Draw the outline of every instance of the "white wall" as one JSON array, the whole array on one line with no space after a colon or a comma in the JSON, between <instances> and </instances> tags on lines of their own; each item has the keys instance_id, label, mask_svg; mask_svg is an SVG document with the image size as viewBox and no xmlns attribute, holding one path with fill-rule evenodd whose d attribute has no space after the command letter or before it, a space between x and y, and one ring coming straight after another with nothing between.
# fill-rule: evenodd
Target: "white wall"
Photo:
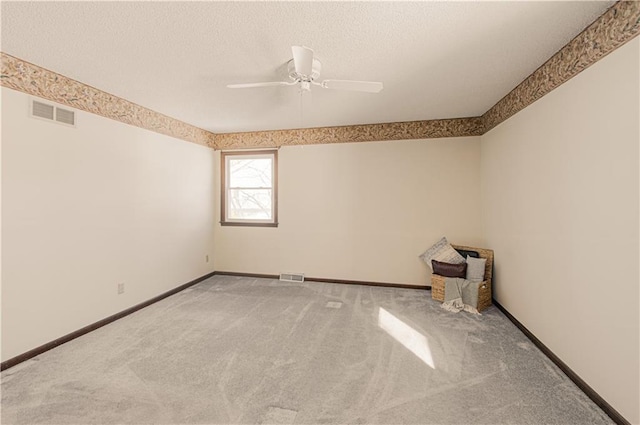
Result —
<instances>
[{"instance_id":1,"label":"white wall","mask_svg":"<svg viewBox=\"0 0 640 425\"><path fill-rule=\"evenodd\" d=\"M218 169L211 149L86 113L77 111L77 129L28 117L29 96L2 87L2 361L8 359L213 271L213 258L205 263L205 255L213 255L214 200L213 173ZM125 294L117 295L117 283L125 283Z\"/></svg>"},{"instance_id":2,"label":"white wall","mask_svg":"<svg viewBox=\"0 0 640 425\"><path fill-rule=\"evenodd\" d=\"M480 162L479 137L284 147L279 150L279 228L218 227L215 232L216 270L225 271L276 274L283 272L303 272L308 276L315 277L424 285L429 282L427 267L417 256L444 235L453 243L477 244L480 240L479 192Z\"/></svg>"},{"instance_id":3,"label":"white wall","mask_svg":"<svg viewBox=\"0 0 640 425\"><path fill-rule=\"evenodd\" d=\"M486 245L495 250L495 298L630 422L640 423L638 378L639 374L639 156L640 131L639 80L639 39L636 38L482 137L482 158L483 222Z\"/></svg>"}]
</instances>

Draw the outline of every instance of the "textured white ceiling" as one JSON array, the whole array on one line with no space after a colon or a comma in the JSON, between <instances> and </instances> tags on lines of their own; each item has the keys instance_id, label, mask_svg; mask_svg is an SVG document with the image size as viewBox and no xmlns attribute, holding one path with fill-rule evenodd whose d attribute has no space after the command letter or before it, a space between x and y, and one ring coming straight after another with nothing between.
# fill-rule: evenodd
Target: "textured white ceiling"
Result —
<instances>
[{"instance_id":1,"label":"textured white ceiling","mask_svg":"<svg viewBox=\"0 0 640 425\"><path fill-rule=\"evenodd\" d=\"M480 116L615 2L610 1L526 2L69 2L2 2L2 51L191 124L215 132L266 130ZM291 45L305 45L314 49L323 66L320 79L346 79L383 81L385 89L378 94L326 90L316 87L301 97L296 87L277 87L236 90L225 88L229 83L285 80Z\"/></svg>"}]
</instances>

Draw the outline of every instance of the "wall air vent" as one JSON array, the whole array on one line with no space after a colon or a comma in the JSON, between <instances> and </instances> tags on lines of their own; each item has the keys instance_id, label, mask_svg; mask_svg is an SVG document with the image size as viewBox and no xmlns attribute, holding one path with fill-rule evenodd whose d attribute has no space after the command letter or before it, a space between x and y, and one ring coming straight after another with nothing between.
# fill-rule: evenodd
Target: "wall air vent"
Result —
<instances>
[{"instance_id":1,"label":"wall air vent","mask_svg":"<svg viewBox=\"0 0 640 425\"><path fill-rule=\"evenodd\" d=\"M54 106L33 100L32 105L32 115L36 117L52 120L54 119Z\"/></svg>"},{"instance_id":2,"label":"wall air vent","mask_svg":"<svg viewBox=\"0 0 640 425\"><path fill-rule=\"evenodd\" d=\"M281 281L294 282L304 282L304 274L300 273L281 273L280 275L280 279Z\"/></svg>"},{"instance_id":3,"label":"wall air vent","mask_svg":"<svg viewBox=\"0 0 640 425\"><path fill-rule=\"evenodd\" d=\"M75 125L75 113L76 112L56 107L56 121L66 124L71 125Z\"/></svg>"},{"instance_id":4,"label":"wall air vent","mask_svg":"<svg viewBox=\"0 0 640 425\"><path fill-rule=\"evenodd\" d=\"M30 107L30 115L33 117L59 123L69 126L75 127L75 111L61 108L38 100L32 99Z\"/></svg>"}]
</instances>

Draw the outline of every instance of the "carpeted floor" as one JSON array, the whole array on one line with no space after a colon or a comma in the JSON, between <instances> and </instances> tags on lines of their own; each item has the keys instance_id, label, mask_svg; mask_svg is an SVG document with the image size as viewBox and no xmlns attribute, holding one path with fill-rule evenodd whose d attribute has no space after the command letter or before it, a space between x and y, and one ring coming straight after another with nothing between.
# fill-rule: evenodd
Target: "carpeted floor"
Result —
<instances>
[{"instance_id":1,"label":"carpeted floor","mask_svg":"<svg viewBox=\"0 0 640 425\"><path fill-rule=\"evenodd\" d=\"M2 424L319 424L332 423L385 424L606 424L612 421L493 306L481 316L445 312L424 290L317 283L284 283L276 280L215 276L180 293L17 366L2 373Z\"/></svg>"}]
</instances>

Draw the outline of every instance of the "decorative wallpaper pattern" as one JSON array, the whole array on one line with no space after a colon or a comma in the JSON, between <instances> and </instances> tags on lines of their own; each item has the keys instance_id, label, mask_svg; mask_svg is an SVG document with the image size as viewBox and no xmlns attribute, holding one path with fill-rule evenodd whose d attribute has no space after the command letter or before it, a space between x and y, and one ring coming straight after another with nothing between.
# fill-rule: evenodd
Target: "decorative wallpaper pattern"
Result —
<instances>
[{"instance_id":1,"label":"decorative wallpaper pattern","mask_svg":"<svg viewBox=\"0 0 640 425\"><path fill-rule=\"evenodd\" d=\"M636 37L640 32L640 1L619 1L521 83L482 116L486 133L488 131L553 90L627 42Z\"/></svg>"},{"instance_id":2,"label":"decorative wallpaper pattern","mask_svg":"<svg viewBox=\"0 0 640 425\"><path fill-rule=\"evenodd\" d=\"M237 133L215 134L151 110L1 52L2 66L0 85L132 125L216 149L237 149L275 147L291 145L320 144L474 136L482 135L548 93L616 49L640 34L640 1L619 1L483 115L479 117L316 128Z\"/></svg>"},{"instance_id":3,"label":"decorative wallpaper pattern","mask_svg":"<svg viewBox=\"0 0 640 425\"><path fill-rule=\"evenodd\" d=\"M19 59L1 52L2 63L0 85L55 102L152 131L209 147L214 147L214 134L120 98L69 78Z\"/></svg>"},{"instance_id":4,"label":"decorative wallpaper pattern","mask_svg":"<svg viewBox=\"0 0 640 425\"><path fill-rule=\"evenodd\" d=\"M382 141L469 136L477 136L483 134L482 118L478 117L470 118L403 122L333 127L238 133L216 134L216 149L232 149L274 147L293 145L324 144L352 142Z\"/></svg>"}]
</instances>

